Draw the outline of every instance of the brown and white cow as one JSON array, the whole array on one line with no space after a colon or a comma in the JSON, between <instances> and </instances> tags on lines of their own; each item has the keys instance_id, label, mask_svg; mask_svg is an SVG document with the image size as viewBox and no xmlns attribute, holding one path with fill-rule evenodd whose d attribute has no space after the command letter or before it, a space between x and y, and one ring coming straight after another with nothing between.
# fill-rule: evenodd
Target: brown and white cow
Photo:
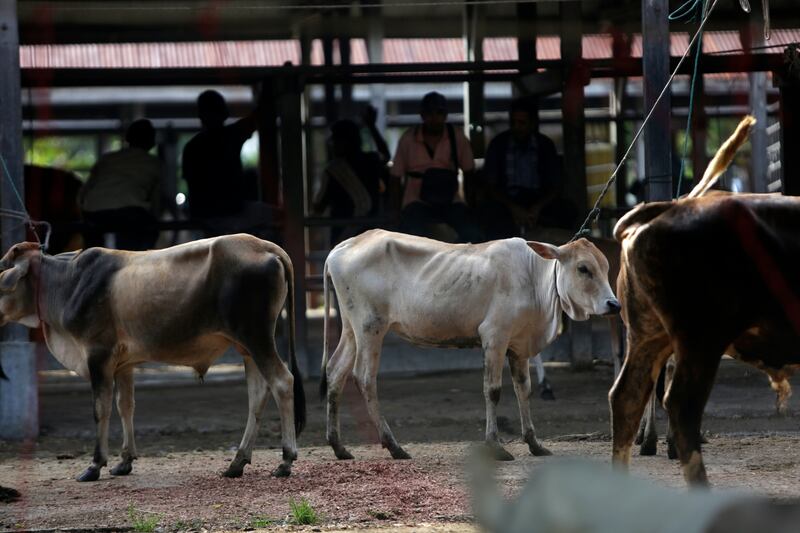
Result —
<instances>
[{"instance_id":1,"label":"brown and white cow","mask_svg":"<svg viewBox=\"0 0 800 533\"><path fill-rule=\"evenodd\" d=\"M324 267L326 344L322 368L322 393L327 392L327 439L339 459L353 458L340 442L338 409L340 394L351 371L383 444L396 460L409 457L396 441L379 410L376 380L383 338L390 330L417 345L440 347L483 347L485 360L484 387L486 410L486 441L498 459L514 459L497 441L496 407L499 401L504 360L508 358L520 411L523 437L533 455L549 455L549 451L537 442L530 413L529 398L531 389L528 360L550 343L560 332L562 309L574 320L585 320L590 316L619 312L619 304L608 283L608 261L595 247L584 238L559 247L515 238L475 245L447 243L374 229L341 243L330 252ZM331 283L338 297L342 324L340 341L328 364L327 337Z\"/></svg>"},{"instance_id":2,"label":"brown and white cow","mask_svg":"<svg viewBox=\"0 0 800 533\"><path fill-rule=\"evenodd\" d=\"M721 195L642 205L621 219L614 232L623 245L622 269L618 287L624 310L628 343L624 366L610 394L612 414L614 463L628 465L637 425L659 372L672 352L676 355L674 375L665 399L677 451L687 482L708 483L701 453L700 430L702 414L722 355L732 344L742 359L759 362L768 368L779 371L800 364L800 237L800 198L748 194L744 195Z\"/></svg>"},{"instance_id":3,"label":"brown and white cow","mask_svg":"<svg viewBox=\"0 0 800 533\"><path fill-rule=\"evenodd\" d=\"M296 454L296 437L305 423L305 404L301 379L295 356L293 310L293 267L287 254L278 245L247 235L235 235L197 241L161 250L132 252L95 248L52 256L42 253L34 242L17 244L0 260L0 325L15 321L34 328L41 323L49 349L60 363L91 382L97 431L97 441L92 463L77 479L81 481L96 481L108 457L108 431L114 384L123 431L122 461L110 471L113 476L130 474L136 454L133 424L134 398L133 367L149 361L191 366L203 377L212 362L233 345L244 357L249 401L247 424L238 452L224 475L238 478L250 460L262 413L271 389L281 414L283 461L274 475L289 476ZM278 355L274 338L276 322L289 292L291 374Z\"/></svg>"}]
</instances>

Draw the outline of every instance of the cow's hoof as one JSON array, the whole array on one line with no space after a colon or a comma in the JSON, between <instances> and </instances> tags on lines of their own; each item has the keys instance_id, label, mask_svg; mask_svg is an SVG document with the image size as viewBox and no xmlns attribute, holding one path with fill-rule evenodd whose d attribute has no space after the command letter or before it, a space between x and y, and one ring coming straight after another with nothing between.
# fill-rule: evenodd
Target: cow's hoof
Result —
<instances>
[{"instance_id":1,"label":"cow's hoof","mask_svg":"<svg viewBox=\"0 0 800 533\"><path fill-rule=\"evenodd\" d=\"M291 473L291 465L285 463L281 463L271 474L273 477L280 478L289 477Z\"/></svg>"},{"instance_id":2,"label":"cow's hoof","mask_svg":"<svg viewBox=\"0 0 800 533\"><path fill-rule=\"evenodd\" d=\"M334 449L335 456L340 460L352 460L355 458L354 457L348 450L343 447L336 449Z\"/></svg>"},{"instance_id":3,"label":"cow's hoof","mask_svg":"<svg viewBox=\"0 0 800 533\"><path fill-rule=\"evenodd\" d=\"M244 465L231 464L228 468L222 475L223 477L232 478L238 478L243 475Z\"/></svg>"},{"instance_id":4,"label":"cow's hoof","mask_svg":"<svg viewBox=\"0 0 800 533\"><path fill-rule=\"evenodd\" d=\"M399 446L389 449L390 453L393 459L398 460L407 460L412 458L408 453Z\"/></svg>"},{"instance_id":5,"label":"cow's hoof","mask_svg":"<svg viewBox=\"0 0 800 533\"><path fill-rule=\"evenodd\" d=\"M636 445L641 445L644 441L644 430L640 429L637 433L634 443Z\"/></svg>"},{"instance_id":6,"label":"cow's hoof","mask_svg":"<svg viewBox=\"0 0 800 533\"><path fill-rule=\"evenodd\" d=\"M657 442L652 439L648 439L641 443L640 452L640 456L653 456L657 454Z\"/></svg>"},{"instance_id":7,"label":"cow's hoof","mask_svg":"<svg viewBox=\"0 0 800 533\"><path fill-rule=\"evenodd\" d=\"M534 456L550 456L554 454L550 450L538 443L533 444L529 444L529 449L530 453Z\"/></svg>"},{"instance_id":8,"label":"cow's hoof","mask_svg":"<svg viewBox=\"0 0 800 533\"><path fill-rule=\"evenodd\" d=\"M114 476L124 476L130 474L132 470L132 463L128 461L122 461L110 470L110 474Z\"/></svg>"},{"instance_id":9,"label":"cow's hoof","mask_svg":"<svg viewBox=\"0 0 800 533\"><path fill-rule=\"evenodd\" d=\"M553 401L556 399L552 390L553 389L545 389L541 391L540 395L541 399L548 401Z\"/></svg>"},{"instance_id":10,"label":"cow's hoof","mask_svg":"<svg viewBox=\"0 0 800 533\"><path fill-rule=\"evenodd\" d=\"M667 455L670 460L674 460L678 459L678 455L677 450L674 444L671 440L667 440Z\"/></svg>"},{"instance_id":11,"label":"cow's hoof","mask_svg":"<svg viewBox=\"0 0 800 533\"><path fill-rule=\"evenodd\" d=\"M492 458L498 461L514 461L514 456L510 453L498 443L487 443L487 447L490 454Z\"/></svg>"},{"instance_id":12,"label":"cow's hoof","mask_svg":"<svg viewBox=\"0 0 800 533\"><path fill-rule=\"evenodd\" d=\"M88 482L97 481L100 476L100 468L92 466L90 466L79 476L75 479L79 482Z\"/></svg>"},{"instance_id":13,"label":"cow's hoof","mask_svg":"<svg viewBox=\"0 0 800 533\"><path fill-rule=\"evenodd\" d=\"M705 435L704 436L701 432L700 436L700 440L701 444L708 444L709 442Z\"/></svg>"}]
</instances>

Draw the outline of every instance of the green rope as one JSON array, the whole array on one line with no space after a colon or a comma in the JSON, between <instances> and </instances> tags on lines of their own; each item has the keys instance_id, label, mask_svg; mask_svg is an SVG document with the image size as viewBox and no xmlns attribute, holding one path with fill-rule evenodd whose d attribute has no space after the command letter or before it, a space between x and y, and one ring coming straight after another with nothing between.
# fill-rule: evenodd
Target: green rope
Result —
<instances>
[{"instance_id":1,"label":"green rope","mask_svg":"<svg viewBox=\"0 0 800 533\"><path fill-rule=\"evenodd\" d=\"M696 46L693 70L690 86L688 111L686 128L682 151L680 169L675 196L676 198L680 196L682 184L685 172L688 149L688 142L691 132L691 127L694 105L695 89L702 47L702 26L698 31L698 40ZM706 11L707 5L707 0L688 0L668 16L669 21L680 21L689 22L697 20L701 20Z\"/></svg>"}]
</instances>

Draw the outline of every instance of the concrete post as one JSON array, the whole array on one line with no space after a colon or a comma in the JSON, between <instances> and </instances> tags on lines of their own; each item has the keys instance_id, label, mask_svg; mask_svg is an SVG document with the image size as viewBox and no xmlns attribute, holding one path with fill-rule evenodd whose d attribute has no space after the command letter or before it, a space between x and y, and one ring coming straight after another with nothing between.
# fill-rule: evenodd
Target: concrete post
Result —
<instances>
[{"instance_id":1,"label":"concrete post","mask_svg":"<svg viewBox=\"0 0 800 533\"><path fill-rule=\"evenodd\" d=\"M16 6L16 0L0 0L0 154L5 164L0 164L0 204L3 209L24 211L24 196L19 48ZM0 345L0 363L9 380L0 380L0 439L23 439L36 437L38 433L38 408L36 374L36 361L32 342L28 342L28 329L15 323L3 327ZM12 245L25 240L25 226L13 219L1 218L0 223L0 246L3 255Z\"/></svg>"}]
</instances>

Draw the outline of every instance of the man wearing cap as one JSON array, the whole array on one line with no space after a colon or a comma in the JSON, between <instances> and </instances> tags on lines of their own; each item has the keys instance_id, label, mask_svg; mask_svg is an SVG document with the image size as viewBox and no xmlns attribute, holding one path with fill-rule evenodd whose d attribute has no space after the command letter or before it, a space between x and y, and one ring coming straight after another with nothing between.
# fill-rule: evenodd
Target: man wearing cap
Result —
<instances>
[{"instance_id":1,"label":"man wearing cap","mask_svg":"<svg viewBox=\"0 0 800 533\"><path fill-rule=\"evenodd\" d=\"M391 170L392 176L405 182L400 219L400 231L414 235L429 236L430 224L445 223L454 229L460 242L481 242L482 236L479 226L473 219L459 192L458 169L468 174L474 170L473 154L469 143L462 131L447 123L447 102L445 97L437 92L431 92L422 97L420 113L423 123L406 131L399 141Z\"/></svg>"}]
</instances>

